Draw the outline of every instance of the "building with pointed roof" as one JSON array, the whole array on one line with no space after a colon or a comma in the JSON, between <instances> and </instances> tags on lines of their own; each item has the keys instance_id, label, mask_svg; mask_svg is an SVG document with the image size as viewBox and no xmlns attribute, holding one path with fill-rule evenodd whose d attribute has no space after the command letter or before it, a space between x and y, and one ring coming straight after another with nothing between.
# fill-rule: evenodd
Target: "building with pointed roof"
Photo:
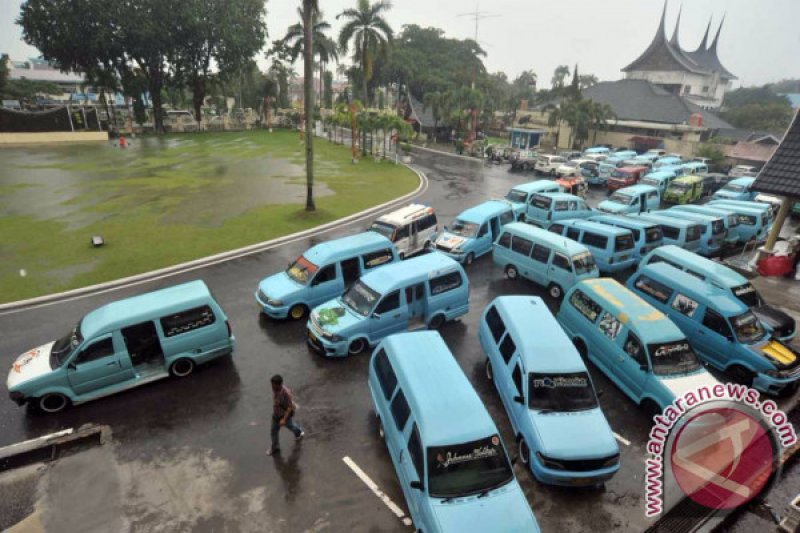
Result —
<instances>
[{"instance_id":1,"label":"building with pointed roof","mask_svg":"<svg viewBox=\"0 0 800 533\"><path fill-rule=\"evenodd\" d=\"M646 80L677 96L681 96L704 109L713 110L721 107L725 92L737 78L723 66L718 56L718 44L724 21L724 16L718 27L712 42L708 44L711 27L710 21L702 40L695 51L686 51L680 45L679 36L681 13L679 12L676 24L671 38L667 38L666 25L666 13L667 5L666 0L657 32L647 49L634 61L622 69L628 79Z\"/></svg>"}]
</instances>

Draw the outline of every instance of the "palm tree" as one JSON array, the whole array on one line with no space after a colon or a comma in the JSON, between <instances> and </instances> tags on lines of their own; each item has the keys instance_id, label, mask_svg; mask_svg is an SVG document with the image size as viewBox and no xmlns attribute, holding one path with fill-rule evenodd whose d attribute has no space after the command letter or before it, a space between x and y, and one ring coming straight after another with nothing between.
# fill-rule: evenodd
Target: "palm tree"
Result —
<instances>
[{"instance_id":1,"label":"palm tree","mask_svg":"<svg viewBox=\"0 0 800 533\"><path fill-rule=\"evenodd\" d=\"M319 11L318 0L303 0L302 14L303 24L304 88L305 141L307 188L306 211L315 211L315 205L313 199L313 164L314 160L313 149L313 81L313 14Z\"/></svg>"},{"instance_id":2,"label":"palm tree","mask_svg":"<svg viewBox=\"0 0 800 533\"><path fill-rule=\"evenodd\" d=\"M347 53L348 47L352 41L354 52L354 59L360 64L362 75L362 96L365 107L369 106L368 91L368 82L372 79L373 65L376 54L384 55L393 39L393 31L383 14L391 8L391 2L387 0L379 0L371 4L368 0L358 0L357 7L343 10L336 18L344 17L347 21L340 31L338 42L343 53Z\"/></svg>"},{"instance_id":3,"label":"palm tree","mask_svg":"<svg viewBox=\"0 0 800 533\"><path fill-rule=\"evenodd\" d=\"M560 106L550 105L545 108L549 110L548 119L548 124L549 128L556 127L556 131L555 148L558 149L559 145L561 123L564 119L562 111Z\"/></svg>"},{"instance_id":4,"label":"palm tree","mask_svg":"<svg viewBox=\"0 0 800 533\"><path fill-rule=\"evenodd\" d=\"M323 86L322 86L325 67L330 61L338 62L339 57L336 43L324 33L331 29L330 24L325 21L321 12L313 11L312 16L312 45L313 57L319 57L319 66L320 84L319 89L320 105L322 101ZM287 47L289 55L293 63L303 52L304 34L302 22L289 27L281 42ZM303 8L298 8L298 15L303 19Z\"/></svg>"},{"instance_id":5,"label":"palm tree","mask_svg":"<svg viewBox=\"0 0 800 533\"><path fill-rule=\"evenodd\" d=\"M608 123L609 120L617 118L612 108L607 104L602 104L591 101L591 105L590 110L591 124L593 131L592 145L596 145L596 139L597 129L600 127L605 127Z\"/></svg>"}]
</instances>

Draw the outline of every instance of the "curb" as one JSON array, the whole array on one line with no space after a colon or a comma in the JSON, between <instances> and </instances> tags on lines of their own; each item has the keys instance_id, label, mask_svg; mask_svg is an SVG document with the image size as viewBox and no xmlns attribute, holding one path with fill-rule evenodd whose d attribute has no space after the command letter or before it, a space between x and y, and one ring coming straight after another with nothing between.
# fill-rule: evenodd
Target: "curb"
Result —
<instances>
[{"instance_id":1,"label":"curb","mask_svg":"<svg viewBox=\"0 0 800 533\"><path fill-rule=\"evenodd\" d=\"M88 424L75 430L71 428L0 448L0 473L39 462L55 460L65 452L70 451L84 449L90 446L104 444L110 441L111 431L109 426Z\"/></svg>"},{"instance_id":2,"label":"curb","mask_svg":"<svg viewBox=\"0 0 800 533\"><path fill-rule=\"evenodd\" d=\"M484 160L469 156L461 155L442 151L417 145L411 145L413 149L419 149L425 151L448 156L461 159L470 161L483 163Z\"/></svg>"},{"instance_id":3,"label":"curb","mask_svg":"<svg viewBox=\"0 0 800 533\"><path fill-rule=\"evenodd\" d=\"M19 310L32 309L66 300L98 294L126 286L140 284L168 277L265 251L309 236L323 233L343 227L407 201L425 192L428 186L427 176L422 172L405 163L401 163L416 174L420 180L416 189L402 196L367 209L327 223L298 232L225 252L151 271L97 284L33 298L0 304L0 316Z\"/></svg>"}]
</instances>

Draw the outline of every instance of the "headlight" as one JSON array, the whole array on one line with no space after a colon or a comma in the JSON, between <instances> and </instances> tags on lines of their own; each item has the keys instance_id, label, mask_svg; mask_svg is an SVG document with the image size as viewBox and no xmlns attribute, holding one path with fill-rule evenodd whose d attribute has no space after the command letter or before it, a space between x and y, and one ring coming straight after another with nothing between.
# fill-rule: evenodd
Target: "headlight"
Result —
<instances>
[{"instance_id":1,"label":"headlight","mask_svg":"<svg viewBox=\"0 0 800 533\"><path fill-rule=\"evenodd\" d=\"M462 249L460 247L456 247L451 249L451 253L458 254L462 253Z\"/></svg>"},{"instance_id":2,"label":"headlight","mask_svg":"<svg viewBox=\"0 0 800 533\"><path fill-rule=\"evenodd\" d=\"M322 330L322 337L331 342L339 342L343 340L345 340L341 336Z\"/></svg>"},{"instance_id":3,"label":"headlight","mask_svg":"<svg viewBox=\"0 0 800 533\"><path fill-rule=\"evenodd\" d=\"M536 452L536 455L539 461L546 467L551 469L562 470L564 469L563 465L559 461L549 458L545 456L540 452Z\"/></svg>"},{"instance_id":4,"label":"headlight","mask_svg":"<svg viewBox=\"0 0 800 533\"><path fill-rule=\"evenodd\" d=\"M280 300L275 300L268 298L266 300L267 305L269 305L275 307L281 307L284 303Z\"/></svg>"}]
</instances>

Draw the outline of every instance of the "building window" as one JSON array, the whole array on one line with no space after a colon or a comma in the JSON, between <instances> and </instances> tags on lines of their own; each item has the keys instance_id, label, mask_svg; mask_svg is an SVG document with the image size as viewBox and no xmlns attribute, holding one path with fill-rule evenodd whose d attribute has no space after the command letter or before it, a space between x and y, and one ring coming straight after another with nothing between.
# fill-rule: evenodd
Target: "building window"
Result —
<instances>
[{"instance_id":1,"label":"building window","mask_svg":"<svg viewBox=\"0 0 800 533\"><path fill-rule=\"evenodd\" d=\"M704 93L708 93L710 88L709 86L703 86L702 91Z\"/></svg>"}]
</instances>

